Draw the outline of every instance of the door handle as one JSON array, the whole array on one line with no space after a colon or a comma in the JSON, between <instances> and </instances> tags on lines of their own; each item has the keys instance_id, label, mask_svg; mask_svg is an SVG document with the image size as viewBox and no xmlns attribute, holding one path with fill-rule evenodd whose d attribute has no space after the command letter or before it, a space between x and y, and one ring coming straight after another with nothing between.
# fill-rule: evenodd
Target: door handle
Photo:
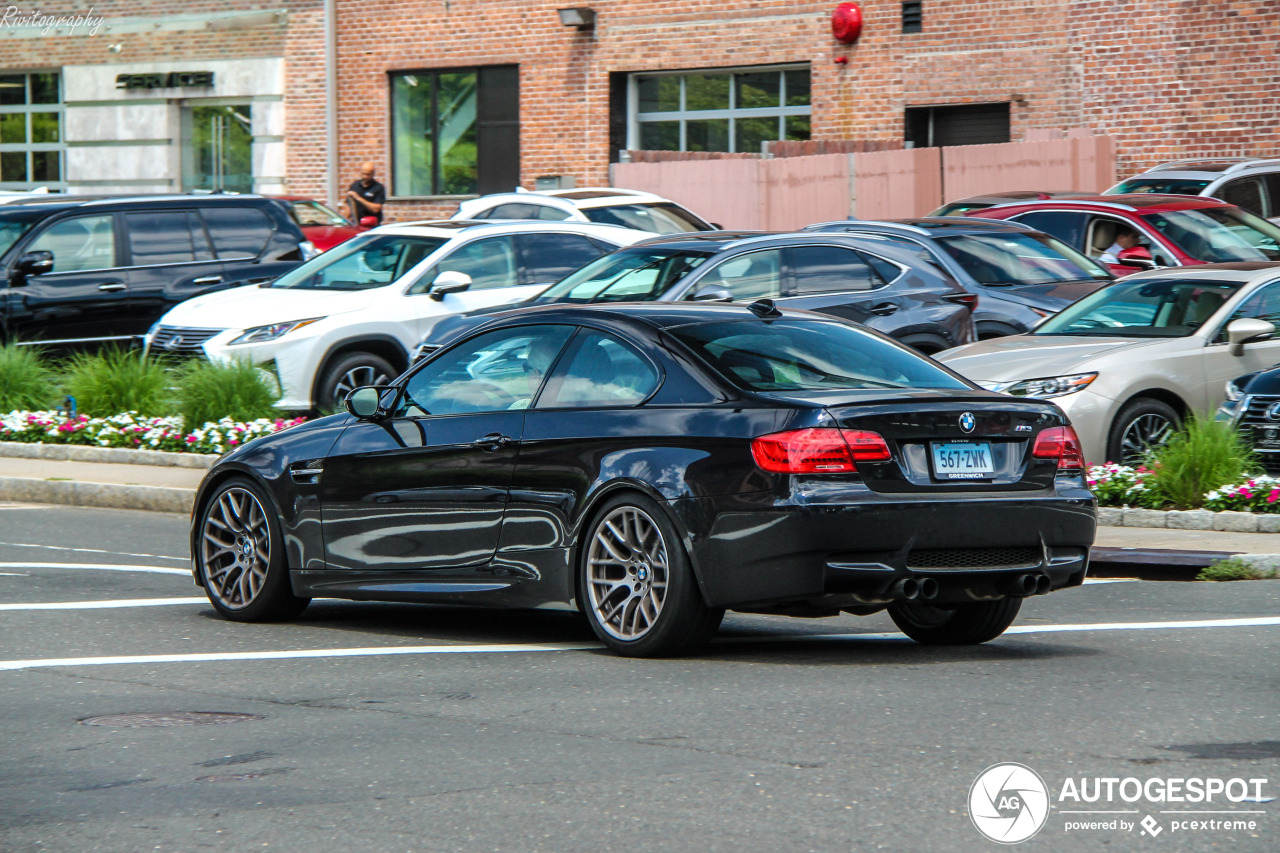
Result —
<instances>
[{"instance_id":1,"label":"door handle","mask_svg":"<svg viewBox=\"0 0 1280 853\"><path fill-rule=\"evenodd\" d=\"M223 277L220 275L214 275L212 276L204 276L192 280L192 284L206 284L219 283L223 281Z\"/></svg>"},{"instance_id":2,"label":"door handle","mask_svg":"<svg viewBox=\"0 0 1280 853\"><path fill-rule=\"evenodd\" d=\"M493 452L503 447L511 446L516 442L508 435L494 432L472 442L470 446L475 448L482 449L488 452Z\"/></svg>"},{"instance_id":3,"label":"door handle","mask_svg":"<svg viewBox=\"0 0 1280 853\"><path fill-rule=\"evenodd\" d=\"M97 289L106 292L115 292L124 291L126 287L125 283L115 282L110 282L99 285Z\"/></svg>"},{"instance_id":4,"label":"door handle","mask_svg":"<svg viewBox=\"0 0 1280 853\"><path fill-rule=\"evenodd\" d=\"M870 313L881 316L887 316L891 315L897 311L899 307L896 303L886 302L877 305L869 309Z\"/></svg>"}]
</instances>

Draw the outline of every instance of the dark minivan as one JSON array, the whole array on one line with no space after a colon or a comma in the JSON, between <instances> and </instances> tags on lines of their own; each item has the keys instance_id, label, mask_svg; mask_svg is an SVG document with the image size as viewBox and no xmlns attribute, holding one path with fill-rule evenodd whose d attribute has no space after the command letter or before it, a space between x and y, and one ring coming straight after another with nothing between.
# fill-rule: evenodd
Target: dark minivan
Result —
<instances>
[{"instance_id":1,"label":"dark minivan","mask_svg":"<svg viewBox=\"0 0 1280 853\"><path fill-rule=\"evenodd\" d=\"M4 341L79 346L128 341L139 337L172 306L196 295L233 286L271 281L315 252L298 228L274 201L257 196L163 195L140 197L49 197L10 203L0 209L0 266L4 280L0 319Z\"/></svg>"}]
</instances>

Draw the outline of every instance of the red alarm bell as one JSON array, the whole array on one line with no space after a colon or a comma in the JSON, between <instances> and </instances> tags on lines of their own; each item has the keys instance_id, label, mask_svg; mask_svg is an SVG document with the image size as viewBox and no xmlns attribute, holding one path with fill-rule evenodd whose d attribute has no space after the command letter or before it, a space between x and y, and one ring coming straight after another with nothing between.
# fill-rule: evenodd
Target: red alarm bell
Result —
<instances>
[{"instance_id":1,"label":"red alarm bell","mask_svg":"<svg viewBox=\"0 0 1280 853\"><path fill-rule=\"evenodd\" d=\"M860 37L863 19L860 7L856 3L846 2L838 5L832 13L832 34L839 41L846 44L854 42Z\"/></svg>"}]
</instances>

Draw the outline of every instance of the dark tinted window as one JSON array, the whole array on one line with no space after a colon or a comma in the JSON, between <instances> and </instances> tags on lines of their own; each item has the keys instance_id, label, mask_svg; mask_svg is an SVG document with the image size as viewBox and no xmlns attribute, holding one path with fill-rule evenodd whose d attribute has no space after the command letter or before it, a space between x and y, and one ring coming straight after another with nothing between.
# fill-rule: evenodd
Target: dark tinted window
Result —
<instances>
[{"instance_id":1,"label":"dark tinted window","mask_svg":"<svg viewBox=\"0 0 1280 853\"><path fill-rule=\"evenodd\" d=\"M1082 213L1063 211L1036 211L1014 218L1019 222L1056 237L1078 251L1084 248L1084 233L1087 216Z\"/></svg>"},{"instance_id":2,"label":"dark tinted window","mask_svg":"<svg viewBox=\"0 0 1280 853\"><path fill-rule=\"evenodd\" d=\"M537 219L541 206L525 203L508 203L499 205L476 218L495 219Z\"/></svg>"},{"instance_id":3,"label":"dark tinted window","mask_svg":"<svg viewBox=\"0 0 1280 853\"><path fill-rule=\"evenodd\" d=\"M564 358L560 361L538 403L537 408L604 407L628 407L636 405L650 395L657 385L659 377L655 369L629 345L610 335L583 330L574 340Z\"/></svg>"},{"instance_id":4,"label":"dark tinted window","mask_svg":"<svg viewBox=\"0 0 1280 853\"><path fill-rule=\"evenodd\" d=\"M1261 319L1280 326L1280 284L1271 284L1256 292L1237 308L1227 320L1219 331L1214 342L1227 342L1226 327L1233 320L1246 318Z\"/></svg>"},{"instance_id":5,"label":"dark tinted window","mask_svg":"<svg viewBox=\"0 0 1280 853\"><path fill-rule=\"evenodd\" d=\"M202 226L191 211L147 211L125 214L125 224L131 255L131 263L136 266L212 260L212 256Z\"/></svg>"},{"instance_id":6,"label":"dark tinted window","mask_svg":"<svg viewBox=\"0 0 1280 853\"><path fill-rule=\"evenodd\" d=\"M541 233L516 235L516 240L522 252L530 283L549 283L558 281L567 275L599 257L602 253L595 243L584 236L572 234Z\"/></svg>"},{"instance_id":7,"label":"dark tinted window","mask_svg":"<svg viewBox=\"0 0 1280 853\"><path fill-rule=\"evenodd\" d=\"M787 249L788 261L794 277L797 295L839 291L863 291L881 287L886 283L882 277L868 266L861 255L851 249L835 246L800 246Z\"/></svg>"},{"instance_id":8,"label":"dark tinted window","mask_svg":"<svg viewBox=\"0 0 1280 853\"><path fill-rule=\"evenodd\" d=\"M1150 177L1129 179L1108 190L1105 194L1119 194L1142 193L1198 195L1208 186L1210 180L1204 179L1172 178L1164 177Z\"/></svg>"},{"instance_id":9,"label":"dark tinted window","mask_svg":"<svg viewBox=\"0 0 1280 853\"><path fill-rule=\"evenodd\" d=\"M746 388L763 391L794 391L844 389L917 388L966 389L966 385L926 358L852 326L829 322L785 319L766 323L755 319L701 324L674 328L670 331L732 381Z\"/></svg>"},{"instance_id":10,"label":"dark tinted window","mask_svg":"<svg viewBox=\"0 0 1280 853\"><path fill-rule=\"evenodd\" d=\"M1217 190L1214 195L1222 200L1237 206L1255 214L1263 215L1263 192L1262 181L1258 176L1230 181Z\"/></svg>"},{"instance_id":11,"label":"dark tinted window","mask_svg":"<svg viewBox=\"0 0 1280 853\"><path fill-rule=\"evenodd\" d=\"M252 207L208 207L201 212L219 259L246 259L259 257L273 232L273 223L265 213Z\"/></svg>"},{"instance_id":12,"label":"dark tinted window","mask_svg":"<svg viewBox=\"0 0 1280 853\"><path fill-rule=\"evenodd\" d=\"M1268 203L1265 215L1268 217L1280 217L1280 173L1273 173L1265 176L1265 181L1268 192Z\"/></svg>"}]
</instances>

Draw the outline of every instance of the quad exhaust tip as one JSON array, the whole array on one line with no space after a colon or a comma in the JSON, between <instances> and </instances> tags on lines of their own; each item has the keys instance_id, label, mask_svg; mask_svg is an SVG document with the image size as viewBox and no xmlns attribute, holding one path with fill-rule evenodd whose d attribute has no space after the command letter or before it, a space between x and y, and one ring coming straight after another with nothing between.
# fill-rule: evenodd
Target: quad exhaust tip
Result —
<instances>
[{"instance_id":1,"label":"quad exhaust tip","mask_svg":"<svg viewBox=\"0 0 1280 853\"><path fill-rule=\"evenodd\" d=\"M907 577L897 580L890 591L897 600L916 601L927 601L935 599L940 591L940 586L934 578L923 578L919 579Z\"/></svg>"}]
</instances>

